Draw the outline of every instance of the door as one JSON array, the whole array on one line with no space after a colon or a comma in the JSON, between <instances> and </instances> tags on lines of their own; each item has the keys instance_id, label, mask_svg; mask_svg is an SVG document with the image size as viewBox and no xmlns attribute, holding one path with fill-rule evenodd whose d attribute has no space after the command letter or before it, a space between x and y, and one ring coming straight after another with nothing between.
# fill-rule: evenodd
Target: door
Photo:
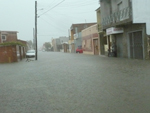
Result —
<instances>
[{"instance_id":1,"label":"door","mask_svg":"<svg viewBox=\"0 0 150 113\"><path fill-rule=\"evenodd\" d=\"M130 57L132 58L139 59L143 59L143 46L142 35L142 31L138 31L138 32L129 33L129 37L130 47Z\"/></svg>"},{"instance_id":2,"label":"door","mask_svg":"<svg viewBox=\"0 0 150 113\"><path fill-rule=\"evenodd\" d=\"M116 41L117 53L117 57L123 57L123 34L119 34L117 35L116 36Z\"/></svg>"},{"instance_id":3,"label":"door","mask_svg":"<svg viewBox=\"0 0 150 113\"><path fill-rule=\"evenodd\" d=\"M98 39L94 39L93 41L94 51L94 55L99 55L99 54L98 41Z\"/></svg>"}]
</instances>

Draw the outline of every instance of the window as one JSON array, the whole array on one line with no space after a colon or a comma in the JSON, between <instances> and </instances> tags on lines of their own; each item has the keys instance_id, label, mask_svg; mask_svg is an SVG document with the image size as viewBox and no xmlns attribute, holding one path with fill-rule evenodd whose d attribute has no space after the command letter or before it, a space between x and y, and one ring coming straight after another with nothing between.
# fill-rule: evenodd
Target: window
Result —
<instances>
[{"instance_id":1,"label":"window","mask_svg":"<svg viewBox=\"0 0 150 113\"><path fill-rule=\"evenodd\" d=\"M6 35L2 35L1 39L4 41L6 41Z\"/></svg>"}]
</instances>

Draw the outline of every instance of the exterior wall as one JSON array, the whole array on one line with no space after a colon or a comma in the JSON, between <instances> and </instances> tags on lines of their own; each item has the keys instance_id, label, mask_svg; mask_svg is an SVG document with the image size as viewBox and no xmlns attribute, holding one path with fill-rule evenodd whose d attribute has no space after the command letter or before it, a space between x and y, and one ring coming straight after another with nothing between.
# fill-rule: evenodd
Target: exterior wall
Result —
<instances>
[{"instance_id":1,"label":"exterior wall","mask_svg":"<svg viewBox=\"0 0 150 113\"><path fill-rule=\"evenodd\" d=\"M102 8L101 13L101 20L103 20L103 18L111 14L111 9L110 2L107 0L101 0L100 5L101 3L101 10Z\"/></svg>"},{"instance_id":2,"label":"exterior wall","mask_svg":"<svg viewBox=\"0 0 150 113\"><path fill-rule=\"evenodd\" d=\"M82 38L80 38L82 37L78 38L74 40L75 46L75 50L79 47L77 46L82 46Z\"/></svg>"},{"instance_id":3,"label":"exterior wall","mask_svg":"<svg viewBox=\"0 0 150 113\"><path fill-rule=\"evenodd\" d=\"M75 45L76 47L74 40L75 39L74 34L79 33L84 29L97 23L82 23L80 24L72 24L71 29L70 27L71 31L70 30L71 34L71 53L74 53L75 51L75 47L76 49Z\"/></svg>"},{"instance_id":4,"label":"exterior wall","mask_svg":"<svg viewBox=\"0 0 150 113\"><path fill-rule=\"evenodd\" d=\"M84 49L83 53L88 54L93 54L94 56L94 52L93 41L94 39L98 39L98 43L99 41L98 31L97 28L97 24L94 25L83 30L82 31L82 48Z\"/></svg>"},{"instance_id":5,"label":"exterior wall","mask_svg":"<svg viewBox=\"0 0 150 113\"><path fill-rule=\"evenodd\" d=\"M81 32L75 34L77 35L74 40L75 46L75 50L79 47L77 46L82 46L82 37Z\"/></svg>"},{"instance_id":6,"label":"exterior wall","mask_svg":"<svg viewBox=\"0 0 150 113\"><path fill-rule=\"evenodd\" d=\"M16 46L1 46L0 49L0 63L6 63L17 62L18 61L17 57L17 53Z\"/></svg>"},{"instance_id":7,"label":"exterior wall","mask_svg":"<svg viewBox=\"0 0 150 113\"><path fill-rule=\"evenodd\" d=\"M123 49L124 47L123 51L123 55L124 57L128 57L129 59L129 38L128 33L138 31L142 31L142 35L143 45L143 53L144 59L149 59L148 52L148 48L147 50L148 44L147 45L148 40L147 42L148 39L147 38L145 24L133 24L131 25L127 25L124 27L124 31L123 38L124 36L123 41L123 47L124 45Z\"/></svg>"},{"instance_id":8,"label":"exterior wall","mask_svg":"<svg viewBox=\"0 0 150 113\"><path fill-rule=\"evenodd\" d=\"M111 0L111 3L112 13L116 12L118 9L118 4L122 2L122 6L121 9L123 9L129 6L129 0Z\"/></svg>"},{"instance_id":9,"label":"exterior wall","mask_svg":"<svg viewBox=\"0 0 150 113\"><path fill-rule=\"evenodd\" d=\"M7 42L17 41L17 32L13 32L9 31L11 32L7 31L0 31L0 43ZM5 35L6 37L6 41L2 41L1 39L1 35Z\"/></svg>"},{"instance_id":10,"label":"exterior wall","mask_svg":"<svg viewBox=\"0 0 150 113\"><path fill-rule=\"evenodd\" d=\"M133 4L132 2L133 17L133 23L146 23L146 32L149 36L150 34L150 14L149 16L150 12L149 8L150 0L132 0ZM139 8L140 7L142 8Z\"/></svg>"},{"instance_id":11,"label":"exterior wall","mask_svg":"<svg viewBox=\"0 0 150 113\"><path fill-rule=\"evenodd\" d=\"M71 40L74 40L74 32L75 31L71 30Z\"/></svg>"},{"instance_id":12,"label":"exterior wall","mask_svg":"<svg viewBox=\"0 0 150 113\"><path fill-rule=\"evenodd\" d=\"M97 19L97 24L100 25L101 23L101 12L99 7L96 11Z\"/></svg>"},{"instance_id":13,"label":"exterior wall","mask_svg":"<svg viewBox=\"0 0 150 113\"><path fill-rule=\"evenodd\" d=\"M101 0L100 5L101 3L101 9L104 9L102 10L101 11L102 15L102 19L103 18L110 15L111 14L117 11L118 9L118 4L122 2L122 9L128 7L129 5L129 0Z\"/></svg>"},{"instance_id":14,"label":"exterior wall","mask_svg":"<svg viewBox=\"0 0 150 113\"><path fill-rule=\"evenodd\" d=\"M102 28L105 29L109 28L113 26L117 26L122 25L128 23L132 23L132 10L130 0L101 0L101 16L102 24ZM109 14L108 12L109 10Z\"/></svg>"},{"instance_id":15,"label":"exterior wall","mask_svg":"<svg viewBox=\"0 0 150 113\"><path fill-rule=\"evenodd\" d=\"M68 41L69 51L67 52L71 53L71 40Z\"/></svg>"},{"instance_id":16,"label":"exterior wall","mask_svg":"<svg viewBox=\"0 0 150 113\"><path fill-rule=\"evenodd\" d=\"M114 39L116 42L116 39L115 38L121 35L123 36L119 38L122 38L122 42L121 43L122 47L121 54L122 52L122 57L129 58L130 58L130 50L129 37L129 33L140 31L142 31L142 42L141 42L143 46L143 59L149 59L148 47L148 42L147 44L148 40L147 42L148 39L146 33L146 31L145 24L132 24L128 25L124 25L124 27L122 26L124 29L124 33L118 34L116 34L110 35L110 47L111 45L111 41L112 43ZM116 46L118 46L117 43ZM105 47L108 48L108 46Z\"/></svg>"},{"instance_id":17,"label":"exterior wall","mask_svg":"<svg viewBox=\"0 0 150 113\"><path fill-rule=\"evenodd\" d=\"M149 40L148 36L150 32L149 28L150 22L150 16L148 15L147 15L150 11L149 9L148 11L149 6L148 5L150 2L150 1L146 0L145 1L137 0L100 0L101 4L101 16L103 29L105 32L107 28L110 28L115 26L117 29L117 27L121 27L124 29L124 33L122 33L122 36L117 34L110 35L112 40L115 39L113 38L118 39L121 41L120 43L122 43L122 57L130 58L131 45L130 44L131 38L129 38L129 33L131 33L141 31L142 33L142 39L138 38L140 40L142 40L142 42L139 42L141 45L143 49L142 52L138 52L138 50L139 48L134 46L134 53L136 50L136 55L142 54L143 56L143 59L149 59L149 55L148 38ZM119 39L114 37L118 37L121 36L122 38L122 40ZM122 5L119 6L119 2L120 4L122 1ZM138 36L135 36L134 39L135 40ZM110 43L109 41L110 45L107 47L111 46L111 41ZM138 7L143 7L145 8L140 8ZM137 43L136 41L135 43ZM144 23L146 24L143 24ZM143 54L142 53L143 51Z\"/></svg>"},{"instance_id":18,"label":"exterior wall","mask_svg":"<svg viewBox=\"0 0 150 113\"><path fill-rule=\"evenodd\" d=\"M147 42L148 48L147 46L148 51L148 55L147 53L148 59L150 59L150 35L145 36L147 37Z\"/></svg>"},{"instance_id":19,"label":"exterior wall","mask_svg":"<svg viewBox=\"0 0 150 113\"><path fill-rule=\"evenodd\" d=\"M62 44L65 42L68 42L69 38L70 37L59 37L61 45Z\"/></svg>"},{"instance_id":20,"label":"exterior wall","mask_svg":"<svg viewBox=\"0 0 150 113\"><path fill-rule=\"evenodd\" d=\"M100 43L99 41L100 45L100 53L101 55L105 55L105 43L106 37L104 35L104 31L102 30L101 17L101 8L99 7L96 11L97 16L97 20L98 28L99 37Z\"/></svg>"},{"instance_id":21,"label":"exterior wall","mask_svg":"<svg viewBox=\"0 0 150 113\"><path fill-rule=\"evenodd\" d=\"M58 37L57 39L53 39L52 44L53 42L53 50L56 52L60 51L58 47L58 45L61 45L60 40Z\"/></svg>"}]
</instances>

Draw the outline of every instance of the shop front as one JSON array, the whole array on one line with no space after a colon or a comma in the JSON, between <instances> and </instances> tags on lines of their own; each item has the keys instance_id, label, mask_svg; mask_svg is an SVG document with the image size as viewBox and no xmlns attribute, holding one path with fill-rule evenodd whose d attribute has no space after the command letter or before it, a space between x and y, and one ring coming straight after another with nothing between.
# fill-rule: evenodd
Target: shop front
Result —
<instances>
[{"instance_id":1,"label":"shop front","mask_svg":"<svg viewBox=\"0 0 150 113\"><path fill-rule=\"evenodd\" d=\"M106 29L107 44L109 45L107 45L108 55L112 53L113 53L113 56L119 57L123 57L123 35L124 31L123 28L120 28L113 27Z\"/></svg>"}]
</instances>

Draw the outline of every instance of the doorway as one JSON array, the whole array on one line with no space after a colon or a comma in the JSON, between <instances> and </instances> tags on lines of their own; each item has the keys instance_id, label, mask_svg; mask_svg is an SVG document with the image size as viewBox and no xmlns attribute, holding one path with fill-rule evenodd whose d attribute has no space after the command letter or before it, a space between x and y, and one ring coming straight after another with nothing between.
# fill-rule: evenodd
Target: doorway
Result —
<instances>
[{"instance_id":1,"label":"doorway","mask_svg":"<svg viewBox=\"0 0 150 113\"><path fill-rule=\"evenodd\" d=\"M139 32L135 32L129 33L129 42L130 54L130 58L141 59L143 59L143 46L142 35L142 31L137 31Z\"/></svg>"},{"instance_id":2,"label":"doorway","mask_svg":"<svg viewBox=\"0 0 150 113\"><path fill-rule=\"evenodd\" d=\"M116 47L117 51L117 57L123 57L123 34L117 34L116 37L116 46L117 48Z\"/></svg>"}]
</instances>

